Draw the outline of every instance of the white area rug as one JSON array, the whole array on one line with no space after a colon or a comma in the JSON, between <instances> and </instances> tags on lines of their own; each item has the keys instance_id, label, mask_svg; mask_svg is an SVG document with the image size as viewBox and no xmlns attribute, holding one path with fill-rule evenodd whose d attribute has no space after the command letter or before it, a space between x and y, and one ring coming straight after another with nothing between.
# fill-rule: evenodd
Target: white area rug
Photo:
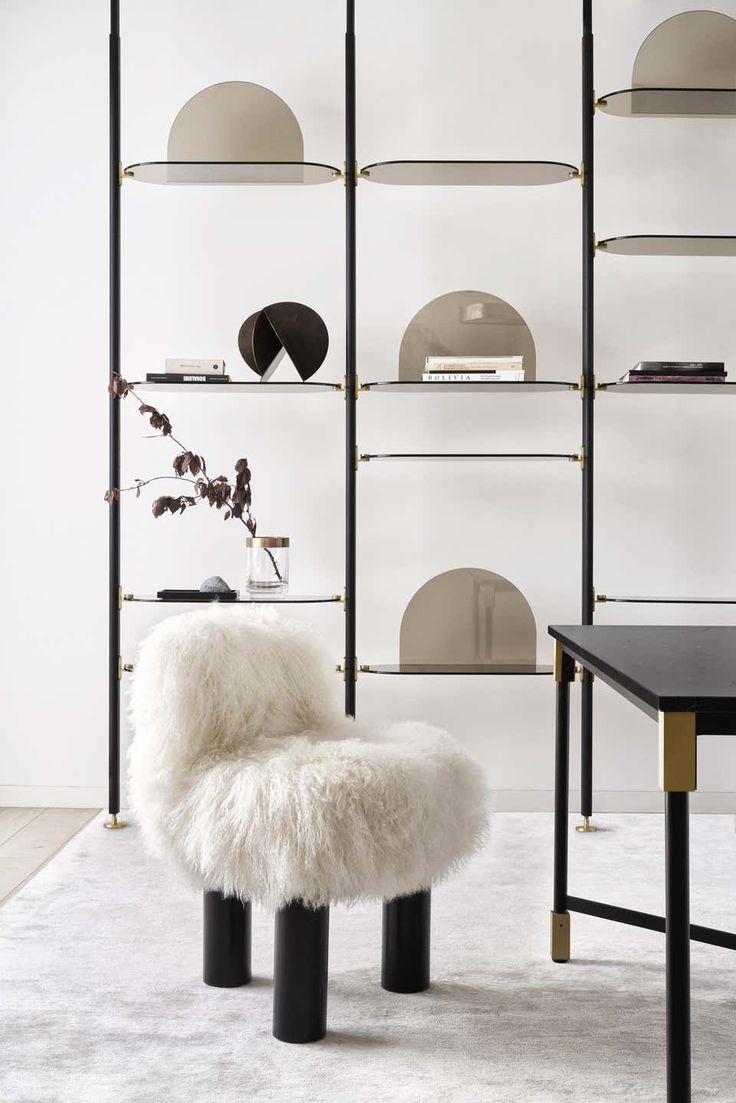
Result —
<instances>
[{"instance_id":1,"label":"white area rug","mask_svg":"<svg viewBox=\"0 0 736 1103\"><path fill-rule=\"evenodd\" d=\"M435 891L433 910L433 987L417 996L390 995L380 989L380 906L332 910L329 1033L324 1042L300 1047L277 1043L270 1034L271 919L261 911L254 915L254 984L234 991L206 988L201 981L201 905L196 894L144 854L135 828L108 834L96 819L0 913L0 997L2 1024L1 1103L248 1103L252 1100L291 1103L562 1103L664 1101L664 938L658 934L573 915L573 963L554 966L547 955L551 870L552 816L499 814L493 819L491 843L464 874ZM663 822L660 816L599 817L606 830L594 836L571 835L571 892L661 913L663 904ZM736 953L693 944L694 1099L732 1103L736 1097ZM733 817L692 817L693 921L736 931L736 837Z\"/></svg>"}]
</instances>

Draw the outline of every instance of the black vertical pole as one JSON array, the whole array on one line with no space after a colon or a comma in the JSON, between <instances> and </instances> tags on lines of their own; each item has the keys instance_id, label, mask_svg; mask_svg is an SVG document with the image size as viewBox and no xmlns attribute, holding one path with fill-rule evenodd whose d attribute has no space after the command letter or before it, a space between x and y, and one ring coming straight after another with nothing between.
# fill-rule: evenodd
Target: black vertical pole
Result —
<instances>
[{"instance_id":1,"label":"black vertical pole","mask_svg":"<svg viewBox=\"0 0 736 1103\"><path fill-rule=\"evenodd\" d=\"M582 491L582 574L581 619L583 624L592 624L594 609L593 555L594 547L594 410L595 388L594 355L594 259L595 255L594 230L594 70L592 16L592 0L583 0L582 79L582 151L583 155L582 240L582 436L583 454ZM592 676L586 670L583 675L581 709L581 810L586 827L592 812L592 701L593 691Z\"/></svg>"},{"instance_id":2,"label":"black vertical pole","mask_svg":"<svg viewBox=\"0 0 736 1103\"><path fill-rule=\"evenodd\" d=\"M347 24L345 42L345 182L346 208L346 394L345 474L346 484L345 628L345 711L347 716L355 716L356 702L356 415L357 384L356 367L356 122L355 0L347 0Z\"/></svg>"},{"instance_id":3,"label":"black vertical pole","mask_svg":"<svg viewBox=\"0 0 736 1103\"><path fill-rule=\"evenodd\" d=\"M685 792L666 792L665 797L666 848L666 973L667 1099L668 1103L690 1103L691 1097L690 978L689 858L689 794Z\"/></svg>"},{"instance_id":4,"label":"black vertical pole","mask_svg":"<svg viewBox=\"0 0 736 1103\"><path fill-rule=\"evenodd\" d=\"M120 83L119 0L110 0L111 26L109 42L109 322L109 379L120 373ZM108 807L112 817L107 826L118 826L117 816L120 810L120 530L120 502L114 499L109 505L109 646L108 669L109 735L109 792ZM109 400L109 488L120 487L120 400L111 394Z\"/></svg>"}]
</instances>

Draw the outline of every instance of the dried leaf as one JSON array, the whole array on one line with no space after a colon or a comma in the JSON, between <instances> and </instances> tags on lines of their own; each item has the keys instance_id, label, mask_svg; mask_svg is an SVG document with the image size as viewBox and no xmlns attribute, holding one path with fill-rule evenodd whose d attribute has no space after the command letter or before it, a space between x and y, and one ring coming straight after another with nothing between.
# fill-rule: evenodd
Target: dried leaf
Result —
<instances>
[{"instance_id":1,"label":"dried leaf","mask_svg":"<svg viewBox=\"0 0 736 1103\"><path fill-rule=\"evenodd\" d=\"M200 456L191 454L188 466L190 474L195 477L199 474L202 469L202 461Z\"/></svg>"},{"instance_id":2,"label":"dried leaf","mask_svg":"<svg viewBox=\"0 0 736 1103\"><path fill-rule=\"evenodd\" d=\"M119 500L120 494L119 490L116 488L109 488L104 495L104 499L107 503L111 504L115 501Z\"/></svg>"}]
</instances>

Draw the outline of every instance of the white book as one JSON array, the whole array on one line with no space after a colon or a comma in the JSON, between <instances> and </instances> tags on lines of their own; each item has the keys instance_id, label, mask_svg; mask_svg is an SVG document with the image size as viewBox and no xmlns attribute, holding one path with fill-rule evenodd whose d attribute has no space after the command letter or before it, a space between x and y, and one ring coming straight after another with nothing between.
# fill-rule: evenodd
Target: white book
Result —
<instances>
[{"instance_id":1,"label":"white book","mask_svg":"<svg viewBox=\"0 0 736 1103\"><path fill-rule=\"evenodd\" d=\"M524 382L524 370L515 372L508 371L500 372L481 372L477 371L467 372L441 372L423 373L423 381L440 383L451 382L474 382L507 383Z\"/></svg>"},{"instance_id":2,"label":"white book","mask_svg":"<svg viewBox=\"0 0 736 1103\"><path fill-rule=\"evenodd\" d=\"M523 356L505 355L503 356L428 356L425 360L425 370L482 370L486 368L490 370L495 370L499 368L511 368L519 371L523 366Z\"/></svg>"},{"instance_id":3,"label":"white book","mask_svg":"<svg viewBox=\"0 0 736 1103\"><path fill-rule=\"evenodd\" d=\"M172 358L165 358L165 373L176 375L190 375L194 374L220 376L225 375L225 359L200 358L196 359Z\"/></svg>"}]
</instances>

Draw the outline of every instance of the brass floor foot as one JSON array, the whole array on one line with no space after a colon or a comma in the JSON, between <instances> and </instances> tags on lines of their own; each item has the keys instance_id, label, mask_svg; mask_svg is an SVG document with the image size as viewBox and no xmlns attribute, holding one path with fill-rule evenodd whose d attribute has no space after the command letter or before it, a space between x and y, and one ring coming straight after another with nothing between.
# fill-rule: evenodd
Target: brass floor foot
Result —
<instances>
[{"instance_id":1,"label":"brass floor foot","mask_svg":"<svg viewBox=\"0 0 736 1103\"><path fill-rule=\"evenodd\" d=\"M594 825L590 823L590 817L584 816L582 824L576 826L576 832L587 833L597 832L598 828Z\"/></svg>"},{"instance_id":2,"label":"brass floor foot","mask_svg":"<svg viewBox=\"0 0 736 1103\"><path fill-rule=\"evenodd\" d=\"M103 823L103 827L110 830L117 830L122 829L128 826L126 822L119 820L117 814L111 814L111 819Z\"/></svg>"},{"instance_id":3,"label":"brass floor foot","mask_svg":"<svg viewBox=\"0 0 736 1103\"><path fill-rule=\"evenodd\" d=\"M570 913L557 913L551 912L550 941L550 954L554 963L567 963L570 959Z\"/></svg>"}]
</instances>

